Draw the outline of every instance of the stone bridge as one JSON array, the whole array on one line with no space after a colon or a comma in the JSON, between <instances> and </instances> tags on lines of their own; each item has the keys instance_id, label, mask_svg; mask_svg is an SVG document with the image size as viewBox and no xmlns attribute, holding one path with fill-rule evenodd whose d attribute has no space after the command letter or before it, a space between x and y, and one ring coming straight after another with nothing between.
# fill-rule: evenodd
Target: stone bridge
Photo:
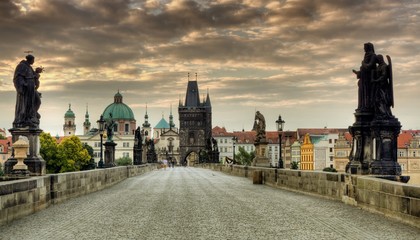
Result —
<instances>
[{"instance_id":1,"label":"stone bridge","mask_svg":"<svg viewBox=\"0 0 420 240\"><path fill-rule=\"evenodd\" d=\"M418 239L420 235L420 187L361 176L355 177L345 174L271 169L211 164L203 165L199 168L184 167L165 169L157 169L155 165L122 167L53 175L0 183L0 215L1 219L0 239ZM253 176L261 176L265 185L252 184Z\"/></svg>"}]
</instances>

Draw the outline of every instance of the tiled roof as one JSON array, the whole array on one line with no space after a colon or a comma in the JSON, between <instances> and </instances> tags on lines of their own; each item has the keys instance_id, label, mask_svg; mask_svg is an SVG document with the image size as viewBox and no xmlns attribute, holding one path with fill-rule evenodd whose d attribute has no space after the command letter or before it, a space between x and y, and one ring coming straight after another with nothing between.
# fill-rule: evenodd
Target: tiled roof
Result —
<instances>
[{"instance_id":1,"label":"tiled roof","mask_svg":"<svg viewBox=\"0 0 420 240\"><path fill-rule=\"evenodd\" d=\"M409 145L411 140L412 140L413 136L412 132L402 131L398 137L398 148L405 148Z\"/></svg>"},{"instance_id":2,"label":"tiled roof","mask_svg":"<svg viewBox=\"0 0 420 240\"><path fill-rule=\"evenodd\" d=\"M162 117L162 118L154 128L157 129L169 129L170 127L167 121Z\"/></svg>"},{"instance_id":3,"label":"tiled roof","mask_svg":"<svg viewBox=\"0 0 420 240\"><path fill-rule=\"evenodd\" d=\"M308 133L311 135L320 135L331 134L336 133L337 134L341 132L346 132L349 130L345 128L298 128L297 130L299 139L303 139L304 135Z\"/></svg>"}]
</instances>

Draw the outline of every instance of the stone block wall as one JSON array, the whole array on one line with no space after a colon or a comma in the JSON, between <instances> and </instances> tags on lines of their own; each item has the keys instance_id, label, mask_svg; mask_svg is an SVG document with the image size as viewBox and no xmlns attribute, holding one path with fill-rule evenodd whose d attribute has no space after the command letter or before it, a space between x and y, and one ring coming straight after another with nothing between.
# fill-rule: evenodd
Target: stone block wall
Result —
<instances>
[{"instance_id":1,"label":"stone block wall","mask_svg":"<svg viewBox=\"0 0 420 240\"><path fill-rule=\"evenodd\" d=\"M382 179L370 176L352 175L344 173L336 173L313 171L307 171L283 169L266 168L234 165L208 164L199 164L195 166L223 172L235 176L245 177L252 180L254 171L262 171L263 183L273 187L285 188L290 190L313 194L336 200L362 208L366 210L373 211L401 221L416 227L420 227L420 186L401 183Z\"/></svg>"},{"instance_id":2,"label":"stone block wall","mask_svg":"<svg viewBox=\"0 0 420 240\"><path fill-rule=\"evenodd\" d=\"M104 189L116 184L128 178L140 175L158 168L153 164L146 165L124 166L118 167L66 173L55 174L18 180L0 182L0 225L8 223L14 220L31 214L35 212L46 208L52 204L56 204L64 201L70 198L77 197Z\"/></svg>"},{"instance_id":3,"label":"stone block wall","mask_svg":"<svg viewBox=\"0 0 420 240\"><path fill-rule=\"evenodd\" d=\"M50 176L42 176L40 177L33 177L29 179L25 179L10 181L6 181L0 182L0 225L5 224L13 220L33 213L46 208L50 205Z\"/></svg>"}]
</instances>

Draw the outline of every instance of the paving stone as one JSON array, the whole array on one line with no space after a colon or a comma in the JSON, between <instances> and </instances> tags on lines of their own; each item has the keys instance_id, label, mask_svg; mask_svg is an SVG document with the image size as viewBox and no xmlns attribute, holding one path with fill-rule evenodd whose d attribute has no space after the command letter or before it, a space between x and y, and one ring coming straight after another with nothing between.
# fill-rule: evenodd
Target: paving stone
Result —
<instances>
[{"instance_id":1,"label":"paving stone","mask_svg":"<svg viewBox=\"0 0 420 240\"><path fill-rule=\"evenodd\" d=\"M252 180L203 169L181 168L156 170L124 181L104 190L69 200L0 227L0 239L102 239L193 239L266 239L415 239L420 237L420 229L411 227L377 214L370 213L361 209L338 202L273 188L263 185L253 185Z\"/></svg>"}]
</instances>

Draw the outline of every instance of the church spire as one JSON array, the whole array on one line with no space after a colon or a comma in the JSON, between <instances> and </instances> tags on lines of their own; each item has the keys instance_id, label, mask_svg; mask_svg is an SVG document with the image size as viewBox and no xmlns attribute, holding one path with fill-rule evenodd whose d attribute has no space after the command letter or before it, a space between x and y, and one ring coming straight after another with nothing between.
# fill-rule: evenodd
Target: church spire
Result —
<instances>
[{"instance_id":1,"label":"church spire","mask_svg":"<svg viewBox=\"0 0 420 240\"><path fill-rule=\"evenodd\" d=\"M172 107L172 103L170 107L169 123L170 129L171 129L175 127L175 125L173 121Z\"/></svg>"},{"instance_id":2,"label":"church spire","mask_svg":"<svg viewBox=\"0 0 420 240\"><path fill-rule=\"evenodd\" d=\"M91 124L89 118L88 108L88 104L86 104L86 107L85 120L83 124L84 128L84 135L86 135L90 130Z\"/></svg>"},{"instance_id":3,"label":"church spire","mask_svg":"<svg viewBox=\"0 0 420 240\"><path fill-rule=\"evenodd\" d=\"M145 128L150 128L150 122L149 124L148 120L147 105L146 103L146 110L145 117L145 121L142 126Z\"/></svg>"}]
</instances>

